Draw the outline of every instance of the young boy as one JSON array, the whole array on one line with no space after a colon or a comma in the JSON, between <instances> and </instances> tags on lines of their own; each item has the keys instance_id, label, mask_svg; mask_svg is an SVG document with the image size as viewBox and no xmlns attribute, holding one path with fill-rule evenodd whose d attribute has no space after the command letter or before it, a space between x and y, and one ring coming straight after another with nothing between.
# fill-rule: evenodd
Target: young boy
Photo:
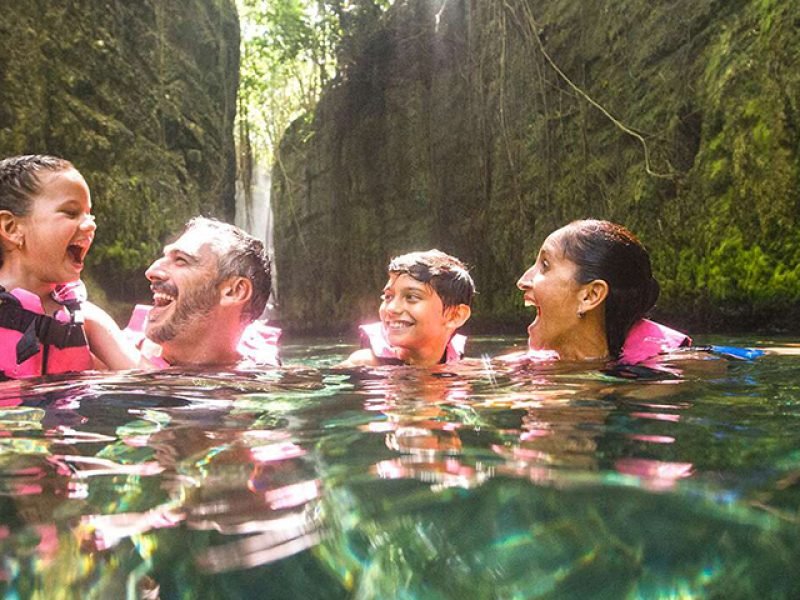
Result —
<instances>
[{"instance_id":1,"label":"young boy","mask_svg":"<svg viewBox=\"0 0 800 600\"><path fill-rule=\"evenodd\" d=\"M383 290L379 312L380 322L361 326L362 349L355 352L344 362L343 366L413 365L427 367L441 363L457 361L462 358L466 338L455 333L471 316L470 304L475 291L475 285L464 264L457 259L436 249L411 253L393 258L388 267L389 279Z\"/></svg>"}]
</instances>

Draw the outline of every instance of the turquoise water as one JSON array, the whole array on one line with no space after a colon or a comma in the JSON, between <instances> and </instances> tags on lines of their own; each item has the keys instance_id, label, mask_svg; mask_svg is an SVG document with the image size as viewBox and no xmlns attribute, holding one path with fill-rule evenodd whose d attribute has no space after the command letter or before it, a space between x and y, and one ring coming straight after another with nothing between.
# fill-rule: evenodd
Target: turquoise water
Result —
<instances>
[{"instance_id":1,"label":"turquoise water","mask_svg":"<svg viewBox=\"0 0 800 600\"><path fill-rule=\"evenodd\" d=\"M725 339L726 343L771 346L783 351L749 363L706 355L667 362L637 378L571 365L507 366L481 361L437 371L396 368L339 371L335 365L352 347L322 340L285 346L286 368L262 372L216 373L176 371L86 376L0 384L0 588L5 598L540 598L800 598L800 356L788 340ZM493 355L510 345L508 339L480 338L472 342L472 355Z\"/></svg>"}]
</instances>

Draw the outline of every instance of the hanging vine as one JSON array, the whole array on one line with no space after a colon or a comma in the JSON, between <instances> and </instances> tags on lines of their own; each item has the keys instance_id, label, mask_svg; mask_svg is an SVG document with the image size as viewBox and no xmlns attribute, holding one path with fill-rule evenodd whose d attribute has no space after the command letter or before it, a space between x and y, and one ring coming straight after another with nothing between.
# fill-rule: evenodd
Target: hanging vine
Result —
<instances>
[{"instance_id":1,"label":"hanging vine","mask_svg":"<svg viewBox=\"0 0 800 600\"><path fill-rule=\"evenodd\" d=\"M681 175L668 164L669 172L660 172L653 169L648 143L642 135L616 117L606 108L581 87L574 82L557 64L546 49L539 33L540 27L535 18L528 2L520 2L524 14L520 17L513 6L506 0L504 0L505 8L526 25L524 29L530 36L535 43L538 50L546 62L555 72L571 89L588 103L599 111L616 127L624 133L636 139L643 149L646 174L659 179L672 180L676 179Z\"/></svg>"}]
</instances>

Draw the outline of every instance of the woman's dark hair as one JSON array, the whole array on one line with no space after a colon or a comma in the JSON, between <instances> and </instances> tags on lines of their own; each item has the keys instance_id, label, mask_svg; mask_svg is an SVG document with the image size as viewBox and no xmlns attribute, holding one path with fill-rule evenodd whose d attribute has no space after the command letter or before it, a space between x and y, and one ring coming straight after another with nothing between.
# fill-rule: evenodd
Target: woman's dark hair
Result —
<instances>
[{"instance_id":1,"label":"woman's dark hair","mask_svg":"<svg viewBox=\"0 0 800 600\"><path fill-rule=\"evenodd\" d=\"M631 327L654 307L660 292L660 286L653 277L649 254L637 237L623 226L608 221L588 219L575 221L564 227L557 240L566 258L577 265L577 281L583 285L594 280L605 280L609 289L605 304L605 325L607 342L610 354L614 357L619 356L627 334Z\"/></svg>"}]
</instances>

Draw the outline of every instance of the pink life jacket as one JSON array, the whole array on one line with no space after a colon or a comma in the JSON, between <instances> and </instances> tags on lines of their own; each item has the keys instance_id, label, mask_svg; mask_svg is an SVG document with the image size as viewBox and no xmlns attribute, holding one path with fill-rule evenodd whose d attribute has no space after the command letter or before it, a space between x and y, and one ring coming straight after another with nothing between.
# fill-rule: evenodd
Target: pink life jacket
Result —
<instances>
[{"instance_id":1,"label":"pink life jacket","mask_svg":"<svg viewBox=\"0 0 800 600\"><path fill-rule=\"evenodd\" d=\"M640 319L629 331L624 342L619 361L625 364L637 364L661 354L683 347L691 345L692 341L690 337L683 333L647 319Z\"/></svg>"},{"instance_id":2,"label":"pink life jacket","mask_svg":"<svg viewBox=\"0 0 800 600\"><path fill-rule=\"evenodd\" d=\"M244 360L263 365L280 366L278 343L282 331L278 328L269 326L264 321L253 321L246 327L237 345L237 350ZM156 368L166 368L171 365L161 356L161 347L146 338L144 334L147 316L153 306L136 304L124 332L126 336Z\"/></svg>"},{"instance_id":3,"label":"pink life jacket","mask_svg":"<svg viewBox=\"0 0 800 600\"><path fill-rule=\"evenodd\" d=\"M647 319L641 319L632 326L627 335L618 362L629 365L640 363L663 353L667 353L678 348L691 345L692 339L683 333ZM497 357L496 358L504 362L541 362L558 360L560 356L553 350L537 350L529 349L525 351L520 351Z\"/></svg>"},{"instance_id":4,"label":"pink life jacket","mask_svg":"<svg viewBox=\"0 0 800 600\"><path fill-rule=\"evenodd\" d=\"M74 297L52 316L46 315L39 295L20 288L7 292L0 287L0 370L5 377L13 379L92 369L94 365L85 334L79 300Z\"/></svg>"},{"instance_id":5,"label":"pink life jacket","mask_svg":"<svg viewBox=\"0 0 800 600\"><path fill-rule=\"evenodd\" d=\"M384 329L380 322L376 322L359 326L362 337L362 347L368 347L382 365L397 365L404 364L402 360L398 358L393 348L386 337ZM457 362L463 358L467 337L460 334L454 334L446 346L444 357L444 363Z\"/></svg>"}]
</instances>

